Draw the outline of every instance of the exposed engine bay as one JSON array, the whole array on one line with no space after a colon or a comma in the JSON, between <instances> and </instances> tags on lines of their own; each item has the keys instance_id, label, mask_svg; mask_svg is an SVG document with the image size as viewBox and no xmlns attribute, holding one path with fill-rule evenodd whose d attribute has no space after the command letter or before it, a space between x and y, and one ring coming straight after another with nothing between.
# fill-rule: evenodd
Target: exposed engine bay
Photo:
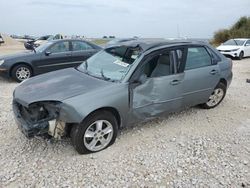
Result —
<instances>
[{"instance_id":1,"label":"exposed engine bay","mask_svg":"<svg viewBox=\"0 0 250 188\"><path fill-rule=\"evenodd\" d=\"M20 126L19 126L24 134L29 138L36 136L49 135L57 139L60 139L65 133L65 123L58 120L60 108L60 102L52 101L40 102L34 103L26 107L19 103L15 101L13 101L13 107L17 122Z\"/></svg>"}]
</instances>

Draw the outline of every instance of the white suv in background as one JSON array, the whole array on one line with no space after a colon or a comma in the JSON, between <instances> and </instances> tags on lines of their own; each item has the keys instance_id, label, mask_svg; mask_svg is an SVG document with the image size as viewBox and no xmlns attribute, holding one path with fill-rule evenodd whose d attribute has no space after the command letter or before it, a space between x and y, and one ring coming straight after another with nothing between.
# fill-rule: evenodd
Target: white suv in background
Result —
<instances>
[{"instance_id":1,"label":"white suv in background","mask_svg":"<svg viewBox=\"0 0 250 188\"><path fill-rule=\"evenodd\" d=\"M226 56L235 58L235 57L241 60L244 57L250 56L250 39L242 38L239 38L235 39L231 39L222 44L218 47L217 46L217 50L221 52L222 54Z\"/></svg>"}]
</instances>

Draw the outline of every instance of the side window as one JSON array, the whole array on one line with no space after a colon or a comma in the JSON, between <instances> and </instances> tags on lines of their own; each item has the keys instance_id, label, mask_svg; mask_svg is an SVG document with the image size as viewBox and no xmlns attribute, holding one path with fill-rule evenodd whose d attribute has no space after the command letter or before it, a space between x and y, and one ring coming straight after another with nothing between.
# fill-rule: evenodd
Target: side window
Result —
<instances>
[{"instance_id":1,"label":"side window","mask_svg":"<svg viewBox=\"0 0 250 188\"><path fill-rule=\"evenodd\" d=\"M142 67L142 74L149 78L156 77L160 77L169 75L173 74L174 70L173 63L173 58L171 58L171 52L166 52L161 54L160 54L153 57Z\"/></svg>"},{"instance_id":2,"label":"side window","mask_svg":"<svg viewBox=\"0 0 250 188\"><path fill-rule=\"evenodd\" d=\"M189 49L188 47L187 58L186 63L185 70L188 70L203 67L211 65L211 58L207 51L204 47L190 47Z\"/></svg>"},{"instance_id":3,"label":"side window","mask_svg":"<svg viewBox=\"0 0 250 188\"><path fill-rule=\"evenodd\" d=\"M82 51L86 50L93 49L91 46L84 42L78 41L73 41L72 44L73 51Z\"/></svg>"},{"instance_id":4,"label":"side window","mask_svg":"<svg viewBox=\"0 0 250 188\"><path fill-rule=\"evenodd\" d=\"M59 53L69 51L69 42L59 42L57 43L50 48L49 51L52 53Z\"/></svg>"},{"instance_id":5,"label":"side window","mask_svg":"<svg viewBox=\"0 0 250 188\"><path fill-rule=\"evenodd\" d=\"M210 55L212 60L212 64L214 64L222 60L221 59L214 51L213 52L210 48L206 48L208 51Z\"/></svg>"},{"instance_id":6,"label":"side window","mask_svg":"<svg viewBox=\"0 0 250 188\"><path fill-rule=\"evenodd\" d=\"M250 46L250 41L249 39L246 43L246 46Z\"/></svg>"}]
</instances>

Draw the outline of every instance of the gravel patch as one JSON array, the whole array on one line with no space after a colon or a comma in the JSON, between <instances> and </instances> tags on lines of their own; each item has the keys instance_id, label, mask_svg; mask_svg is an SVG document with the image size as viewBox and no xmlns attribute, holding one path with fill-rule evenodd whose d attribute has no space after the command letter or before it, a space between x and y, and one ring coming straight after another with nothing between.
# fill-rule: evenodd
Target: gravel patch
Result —
<instances>
[{"instance_id":1,"label":"gravel patch","mask_svg":"<svg viewBox=\"0 0 250 188\"><path fill-rule=\"evenodd\" d=\"M47 140L36 138L29 140L24 137L18 129L14 121L11 107L12 93L17 84L9 80L0 77L0 187L127 187L250 187L250 85L245 80L250 77L250 59L245 59L241 61L234 61L234 79L223 102L217 108L209 110L203 110L196 107L169 116L163 119L156 119L145 124L141 124L122 130L114 145L98 153L86 155L78 155L72 146L69 139L59 141L51 143Z\"/></svg>"}]
</instances>

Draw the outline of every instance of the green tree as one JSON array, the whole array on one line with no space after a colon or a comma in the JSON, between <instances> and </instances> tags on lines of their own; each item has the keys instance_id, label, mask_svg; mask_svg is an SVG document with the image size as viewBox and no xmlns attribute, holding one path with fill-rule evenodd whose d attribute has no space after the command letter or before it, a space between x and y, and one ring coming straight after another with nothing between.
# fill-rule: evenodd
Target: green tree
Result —
<instances>
[{"instance_id":1,"label":"green tree","mask_svg":"<svg viewBox=\"0 0 250 188\"><path fill-rule=\"evenodd\" d=\"M219 44L224 42L228 40L228 39L235 38L250 38L250 17L241 17L231 28L227 29L222 29L216 32L215 33L212 42L215 45L219 45Z\"/></svg>"}]
</instances>

